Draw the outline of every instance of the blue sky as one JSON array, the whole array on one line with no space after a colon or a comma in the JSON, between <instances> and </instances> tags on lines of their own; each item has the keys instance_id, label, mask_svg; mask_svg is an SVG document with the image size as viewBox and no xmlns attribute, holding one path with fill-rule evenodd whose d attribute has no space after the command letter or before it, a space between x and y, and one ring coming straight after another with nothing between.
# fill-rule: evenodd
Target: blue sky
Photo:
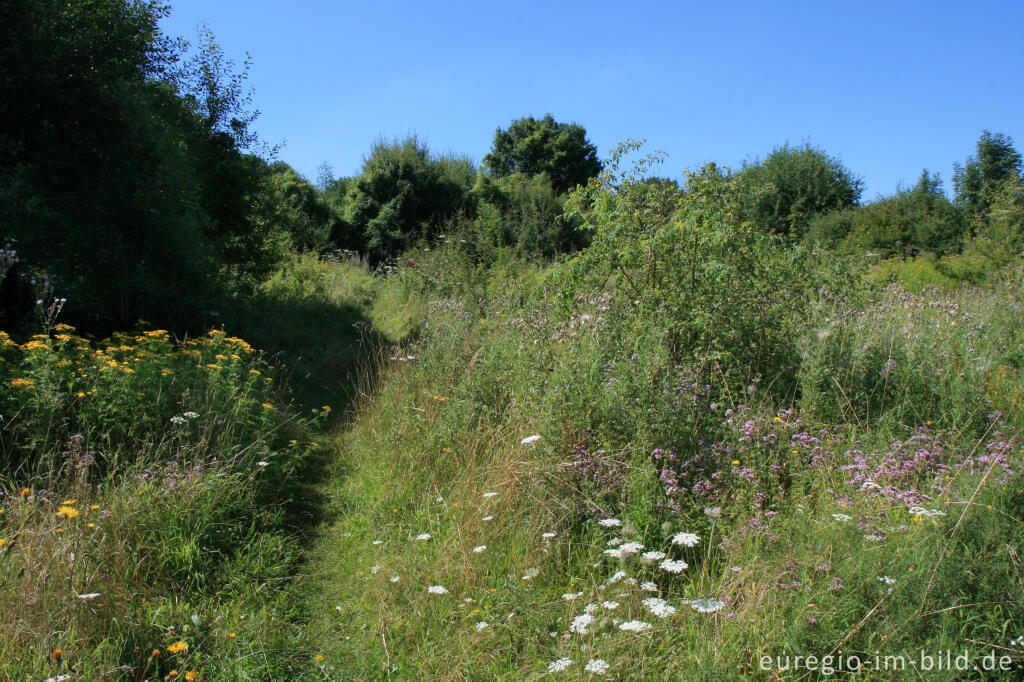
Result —
<instances>
[{"instance_id":1,"label":"blue sky","mask_svg":"<svg viewBox=\"0 0 1024 682\"><path fill-rule=\"evenodd\" d=\"M171 0L172 12L161 24L166 33L194 39L197 24L207 22L227 56L240 65L248 51L255 58L248 82L255 87L256 129L268 144L286 143L278 156L314 181L319 164L329 162L337 176L356 174L373 140L417 134L433 151L465 154L478 163L491 147L495 130L522 116L551 114L558 120L583 124L602 158L621 140L638 137L669 155L659 174L672 177L711 160L732 167L765 155L779 144L809 142L835 156L866 181L865 199L892 192L900 182L912 185L924 167L940 173L949 192L952 164L970 155L983 128L1007 134L1024 150L1024 2L931 2L633 2L518 1L514 2L354 2L234 0Z\"/></svg>"}]
</instances>

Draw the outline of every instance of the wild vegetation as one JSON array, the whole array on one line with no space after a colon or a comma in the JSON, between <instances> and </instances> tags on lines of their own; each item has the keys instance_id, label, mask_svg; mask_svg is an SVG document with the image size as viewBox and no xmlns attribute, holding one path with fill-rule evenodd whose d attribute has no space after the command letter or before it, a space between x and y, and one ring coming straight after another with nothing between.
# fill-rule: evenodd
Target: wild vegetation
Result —
<instances>
[{"instance_id":1,"label":"wild vegetation","mask_svg":"<svg viewBox=\"0 0 1024 682\"><path fill-rule=\"evenodd\" d=\"M195 49L159 34L160 4L114 0L87 3L19 2L0 29L0 239L0 420L0 680L688 679L1013 679L1024 677L1024 482L1021 478L1024 416L1024 178L1012 139L986 130L954 177L951 200L933 172L890 196L862 203L862 179L822 149L784 144L736 171L712 163L672 180L655 175L663 156L629 140L600 160L582 125L528 116L499 129L481 167L465 156L433 154L418 138L375 141L356 177L305 179L255 139L243 82L205 29Z\"/></svg>"}]
</instances>

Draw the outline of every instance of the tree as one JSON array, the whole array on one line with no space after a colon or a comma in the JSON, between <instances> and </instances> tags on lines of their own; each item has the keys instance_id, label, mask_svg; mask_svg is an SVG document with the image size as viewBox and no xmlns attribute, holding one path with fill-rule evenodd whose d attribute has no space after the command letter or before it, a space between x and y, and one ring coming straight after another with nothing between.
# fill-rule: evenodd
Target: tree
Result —
<instances>
[{"instance_id":1,"label":"tree","mask_svg":"<svg viewBox=\"0 0 1024 682\"><path fill-rule=\"evenodd\" d=\"M964 224L960 214L943 193L939 176L924 170L915 186L910 189L898 188L894 195L862 206L857 206L816 217L809 226L807 235L809 240L841 247L844 251L860 253L868 250L883 256L914 255L921 253L945 254L959 251L963 242Z\"/></svg>"},{"instance_id":2,"label":"tree","mask_svg":"<svg viewBox=\"0 0 1024 682\"><path fill-rule=\"evenodd\" d=\"M955 203L966 212L969 220L977 215L986 213L1003 181L1020 179L1022 167L1021 155L1014 148L1012 139L999 133L993 134L984 130L977 144L977 156L968 157L965 165L961 167L958 163L954 168Z\"/></svg>"},{"instance_id":3,"label":"tree","mask_svg":"<svg viewBox=\"0 0 1024 682\"><path fill-rule=\"evenodd\" d=\"M415 136L402 140L377 142L364 160L361 174L350 184L345 200L345 220L355 234L363 238L358 248L368 253L374 263L394 257L420 241L429 241L438 233L441 222L463 208L467 192L472 185L473 179L468 161L451 158L437 158Z\"/></svg>"},{"instance_id":4,"label":"tree","mask_svg":"<svg viewBox=\"0 0 1024 682\"><path fill-rule=\"evenodd\" d=\"M738 207L745 218L751 220L763 229L778 234L799 237L805 233L810 222L817 215L858 205L863 187L863 181L846 168L839 160L829 156L822 150L805 144L799 147L791 147L787 144L774 149L764 160L744 165L741 174L748 184L764 188L754 202Z\"/></svg>"},{"instance_id":5,"label":"tree","mask_svg":"<svg viewBox=\"0 0 1024 682\"><path fill-rule=\"evenodd\" d=\"M243 92L208 32L201 35L201 49L195 60L183 65L184 43L162 36L158 21L168 12L161 2L138 0L93 0L85 3L54 0L19 0L6 6L0 28L0 231L0 240L14 243L23 259L49 274L56 292L68 299L67 320L97 331L130 323L141 316L160 324L180 327L200 321L211 300L229 288L267 275L280 251L267 240L252 212L266 163L242 152L253 141Z\"/></svg>"},{"instance_id":6,"label":"tree","mask_svg":"<svg viewBox=\"0 0 1024 682\"><path fill-rule=\"evenodd\" d=\"M502 177L520 173L528 175L546 174L555 190L561 194L578 185L584 185L601 171L601 164L598 159L596 147L586 139L586 131L581 125L556 122L549 114L539 120L529 116L513 121L508 130L497 129L491 153L484 157L484 164L495 176Z\"/></svg>"}]
</instances>

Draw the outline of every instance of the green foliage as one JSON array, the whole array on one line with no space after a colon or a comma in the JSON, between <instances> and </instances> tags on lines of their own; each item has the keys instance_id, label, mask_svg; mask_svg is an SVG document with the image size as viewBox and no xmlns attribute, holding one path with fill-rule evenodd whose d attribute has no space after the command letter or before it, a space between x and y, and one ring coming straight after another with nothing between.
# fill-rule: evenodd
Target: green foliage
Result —
<instances>
[{"instance_id":1,"label":"green foliage","mask_svg":"<svg viewBox=\"0 0 1024 682\"><path fill-rule=\"evenodd\" d=\"M968 158L964 166L955 165L954 184L957 203L965 212L970 221L987 212L993 202L1001 184L1008 179L1019 179L1022 170L1020 153L1014 148L1012 139L1000 133L991 133L986 129L978 140L976 155Z\"/></svg>"},{"instance_id":2,"label":"green foliage","mask_svg":"<svg viewBox=\"0 0 1024 682\"><path fill-rule=\"evenodd\" d=\"M1 238L12 241L25 261L48 274L59 294L69 300L64 315L94 329L116 328L143 316L180 327L197 322L217 296L246 289L271 273L283 254L276 234L266 232L253 216L253 199L260 191L264 163L242 153L254 143L242 75L234 75L208 30L201 32L198 53L182 65L183 44L164 37L157 26L167 9L158 3L105 0L87 4L33 0L16 3L0 28L0 68L6 74L0 90L0 186L4 186L0 210Z\"/></svg>"},{"instance_id":3,"label":"green foliage","mask_svg":"<svg viewBox=\"0 0 1024 682\"><path fill-rule=\"evenodd\" d=\"M647 169L660 158L650 155L629 170L619 171L625 153L640 148L636 142L620 146L612 155L601 175L571 195L569 206L594 233L592 245L569 264L565 293L567 301L608 291L613 297L612 309L621 317L621 338L627 343L658 334L672 364L709 359L737 373L732 381L773 380L792 375L793 331L799 320L803 297L814 285L806 276L806 252L782 246L778 238L737 217L733 207L754 199L744 177L730 177L712 164L686 176L684 192L663 184L643 182ZM776 388L786 391L787 380Z\"/></svg>"},{"instance_id":4,"label":"green foliage","mask_svg":"<svg viewBox=\"0 0 1024 682\"><path fill-rule=\"evenodd\" d=\"M421 241L429 242L438 234L441 221L455 214L463 205L474 178L472 169L465 160L435 157L414 136L401 141L377 142L364 161L361 174L350 183L345 199L345 221L353 233L362 237L359 250L369 253L372 261L377 262L392 258Z\"/></svg>"},{"instance_id":5,"label":"green foliage","mask_svg":"<svg viewBox=\"0 0 1024 682\"><path fill-rule=\"evenodd\" d=\"M473 232L490 245L496 247L510 247L521 255L551 259L560 254L575 251L586 243L586 235L578 229L578 222L564 214L565 196L557 193L545 175L527 175L518 173L499 178L488 174L479 174L469 197L475 208Z\"/></svg>"},{"instance_id":6,"label":"green foliage","mask_svg":"<svg viewBox=\"0 0 1024 682\"><path fill-rule=\"evenodd\" d=\"M762 161L745 164L740 174L750 186L763 189L753 198L736 207L745 219L753 221L758 227L776 234L800 237L805 233L811 220L818 215L854 206L859 202L864 183L837 159L829 156L822 150L806 143L799 147L791 147L787 144L776 148Z\"/></svg>"},{"instance_id":7,"label":"green foliage","mask_svg":"<svg viewBox=\"0 0 1024 682\"><path fill-rule=\"evenodd\" d=\"M513 121L507 130L498 128L495 135L492 151L484 157L484 164L497 178L515 174L536 175L545 174L557 193L563 193L583 184L600 172L601 166L595 146L586 139L586 131L581 125L556 122L549 114L539 120L530 116Z\"/></svg>"},{"instance_id":8,"label":"green foliage","mask_svg":"<svg viewBox=\"0 0 1024 682\"><path fill-rule=\"evenodd\" d=\"M989 188L986 195L987 211L985 215L976 215L972 222L974 236L966 248L967 253L982 259L993 269L1001 268L1018 259L1024 251L1024 179L1018 175L1008 177Z\"/></svg>"},{"instance_id":9,"label":"green foliage","mask_svg":"<svg viewBox=\"0 0 1024 682\"><path fill-rule=\"evenodd\" d=\"M807 239L838 248L845 252L858 254L870 251L883 257L929 253L938 255L957 252L962 248L965 229L960 213L942 192L939 177L923 171L918 183L911 189L898 189L895 195L860 207L853 207L816 217L809 225Z\"/></svg>"},{"instance_id":10,"label":"green foliage","mask_svg":"<svg viewBox=\"0 0 1024 682\"><path fill-rule=\"evenodd\" d=\"M320 252L325 249L334 230L337 218L329 203L325 200L320 191L283 162L277 162L269 166L264 188L258 195L266 211L260 218L268 224L267 231L283 232L287 234L290 247L301 252Z\"/></svg>"}]
</instances>

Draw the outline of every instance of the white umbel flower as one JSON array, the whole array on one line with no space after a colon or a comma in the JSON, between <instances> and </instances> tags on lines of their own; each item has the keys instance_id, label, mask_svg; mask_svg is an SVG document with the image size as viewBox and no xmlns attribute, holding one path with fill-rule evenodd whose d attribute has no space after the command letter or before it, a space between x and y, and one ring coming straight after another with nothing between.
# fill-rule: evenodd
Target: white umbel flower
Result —
<instances>
[{"instance_id":1,"label":"white umbel flower","mask_svg":"<svg viewBox=\"0 0 1024 682\"><path fill-rule=\"evenodd\" d=\"M619 625L619 629L626 631L635 632L639 633L652 628L653 626L648 623L636 620L632 620L623 623Z\"/></svg>"},{"instance_id":2,"label":"white umbel flower","mask_svg":"<svg viewBox=\"0 0 1024 682\"><path fill-rule=\"evenodd\" d=\"M697 534L686 532L682 532L676 534L672 539L673 544L689 547L693 547L700 542L700 538Z\"/></svg>"}]
</instances>

